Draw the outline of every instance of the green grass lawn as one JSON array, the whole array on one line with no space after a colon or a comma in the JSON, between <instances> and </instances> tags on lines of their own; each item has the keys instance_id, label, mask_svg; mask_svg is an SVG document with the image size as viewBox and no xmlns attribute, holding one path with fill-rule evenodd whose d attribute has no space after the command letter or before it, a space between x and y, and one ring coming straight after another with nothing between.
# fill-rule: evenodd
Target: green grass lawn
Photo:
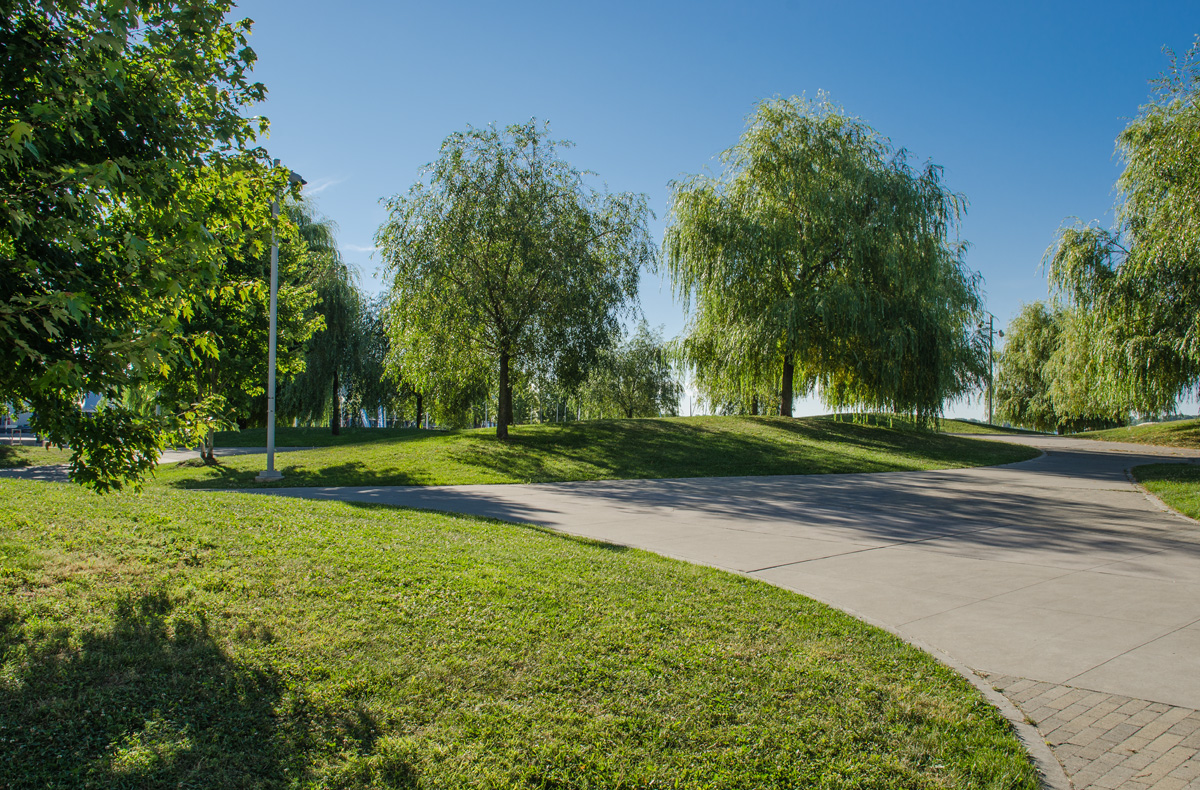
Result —
<instances>
[{"instance_id":1,"label":"green grass lawn","mask_svg":"<svg viewBox=\"0 0 1200 790\"><path fill-rule=\"evenodd\" d=\"M1132 472L1136 480L1174 509L1194 519L1200 519L1200 465L1172 463L1146 465L1135 467Z\"/></svg>"},{"instance_id":2,"label":"green grass lawn","mask_svg":"<svg viewBox=\"0 0 1200 790\"><path fill-rule=\"evenodd\" d=\"M1149 424L1074 434L1073 438L1126 442L1188 448L1200 449L1200 419L1189 419L1153 424Z\"/></svg>"},{"instance_id":3,"label":"green grass lawn","mask_svg":"<svg viewBox=\"0 0 1200 790\"><path fill-rule=\"evenodd\" d=\"M630 479L914 470L1006 463L1035 457L1038 451L1025 447L956 437L903 427L891 428L818 418L793 419L760 417L695 417L587 422L518 426L509 441L496 440L493 429L442 431L405 430L368 441L371 429L346 436L346 444L314 450L277 454L276 467L286 476L274 486L374 485L508 483L609 479ZM185 488L223 488L258 487L252 478L266 466L262 454L220 458L212 466L196 460L159 468L157 484ZM303 434L292 438L303 445Z\"/></svg>"},{"instance_id":4,"label":"green grass lawn","mask_svg":"<svg viewBox=\"0 0 1200 790\"><path fill-rule=\"evenodd\" d=\"M1001 435L1024 434L1039 435L1040 432L1017 428L999 426L993 424L963 420L948 419L942 421L940 428L943 432L988 435Z\"/></svg>"},{"instance_id":5,"label":"green grass lawn","mask_svg":"<svg viewBox=\"0 0 1200 790\"><path fill-rule=\"evenodd\" d=\"M11 468L21 468L35 466L65 464L69 462L72 451L52 447L48 449L38 446L5 445L0 443L0 469Z\"/></svg>"},{"instance_id":6,"label":"green grass lawn","mask_svg":"<svg viewBox=\"0 0 1200 790\"><path fill-rule=\"evenodd\" d=\"M511 524L375 506L164 489L99 496L69 485L0 480L0 787L8 788L652 788L1037 788L1034 770L1007 724L967 682L917 649L826 606L757 581L648 554Z\"/></svg>"},{"instance_id":7,"label":"green grass lawn","mask_svg":"<svg viewBox=\"0 0 1200 790\"><path fill-rule=\"evenodd\" d=\"M276 426L276 447L329 447L426 436L432 432L414 428L341 428L339 435L334 436L328 427L314 428L297 428ZM214 446L235 448L256 447L261 448L266 446L266 430L262 428L237 431L224 431L215 433Z\"/></svg>"},{"instance_id":8,"label":"green grass lawn","mask_svg":"<svg viewBox=\"0 0 1200 790\"><path fill-rule=\"evenodd\" d=\"M1036 434L1040 433L1024 429L1004 427L986 423L954 419L941 419L938 425L938 431L945 433L954 433L988 435ZM916 424L911 418L885 414L872 414L864 415L846 413L820 418L851 422L858 421L873 425L880 425L890 427L912 427Z\"/></svg>"}]
</instances>

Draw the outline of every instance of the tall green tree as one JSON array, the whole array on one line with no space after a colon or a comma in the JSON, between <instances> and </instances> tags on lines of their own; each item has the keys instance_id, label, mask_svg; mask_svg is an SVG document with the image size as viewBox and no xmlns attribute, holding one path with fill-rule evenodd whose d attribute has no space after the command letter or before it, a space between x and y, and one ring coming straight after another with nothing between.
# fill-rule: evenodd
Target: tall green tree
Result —
<instances>
[{"instance_id":1,"label":"tall green tree","mask_svg":"<svg viewBox=\"0 0 1200 790\"><path fill-rule=\"evenodd\" d=\"M179 326L185 336L206 339L210 352L193 354L173 364L161 380L160 402L173 411L191 403L208 401L220 406L201 441L202 455L212 461L211 429L225 423L261 424L265 419L269 332L269 289L271 232L269 226L246 238L238 248L229 248L215 284L199 297ZM318 298L313 284L324 263L313 264L309 245L295 219L307 221L307 216L292 209L281 212L275 233L278 246L277 347L276 368L279 381L286 382L304 371L306 342L323 326L323 316L314 311ZM256 199L269 202L273 196L259 193Z\"/></svg>"},{"instance_id":2,"label":"tall green tree","mask_svg":"<svg viewBox=\"0 0 1200 790\"><path fill-rule=\"evenodd\" d=\"M73 447L72 477L103 490L136 481L153 467L164 440L163 423L120 407L120 391L160 372L205 344L181 339L179 324L191 311L194 297L217 282L226 244L238 244L245 228L266 227L267 206L245 206L234 222L224 210L208 175L241 166L263 173L253 157L245 157L266 121L244 117L241 111L265 98L265 88L248 77L255 55L246 43L250 22L225 22L230 2L133 0L7 0L0 5L0 323L0 401L20 401L34 408L39 428ZM103 393L112 405L94 417L85 417L80 405L85 392Z\"/></svg>"},{"instance_id":3,"label":"tall green tree","mask_svg":"<svg viewBox=\"0 0 1200 790\"><path fill-rule=\"evenodd\" d=\"M950 239L966 202L943 186L941 168L931 164L914 171L905 155L861 120L848 116L821 96L816 102L797 97L761 102L738 143L722 155L725 170L716 177L700 175L673 184L672 206L665 244L667 265L677 293L694 311L682 348L699 376L711 377L721 391L753 393L769 387L780 393L779 412L790 416L797 384L804 391L817 387L830 406L882 408L933 420L946 402L975 387L986 366L975 327L981 309L977 276L964 266L965 245Z\"/></svg>"},{"instance_id":4,"label":"tall green tree","mask_svg":"<svg viewBox=\"0 0 1200 790\"><path fill-rule=\"evenodd\" d=\"M636 300L640 267L653 262L656 253L647 228L649 213L645 195L602 193L586 185L582 174L558 155L565 144L550 140L548 126L532 121L504 129L474 128L452 134L442 144L440 156L407 194L387 200L389 217L375 237L393 281L390 321L398 377L423 393L485 386L498 392L497 437L507 437L512 415L513 375L548 377L568 385L577 384L618 332L618 313Z\"/></svg>"},{"instance_id":5,"label":"tall green tree","mask_svg":"<svg viewBox=\"0 0 1200 790\"><path fill-rule=\"evenodd\" d=\"M584 390L589 412L612 414L628 418L677 414L682 387L677 380L660 330L652 330L643 320L634 332L617 345L605 352L600 361L592 370Z\"/></svg>"},{"instance_id":6,"label":"tall green tree","mask_svg":"<svg viewBox=\"0 0 1200 790\"><path fill-rule=\"evenodd\" d=\"M328 419L332 435L340 434L343 395L360 368L360 358L364 350L364 299L354 271L343 259L336 243L336 227L330 220L320 217L311 203L299 201L287 204L284 211L295 226L306 251L306 270L302 275L316 294L315 313L321 317L321 326L308 340L305 347L303 372L285 386L282 399L285 412L309 422Z\"/></svg>"},{"instance_id":7,"label":"tall green tree","mask_svg":"<svg viewBox=\"0 0 1200 790\"><path fill-rule=\"evenodd\" d=\"M1000 354L996 384L996 405L998 418L1017 426L1041 431L1065 433L1124 425L1128 420L1128 412L1113 409L1088 383L1095 377L1086 369L1092 358L1086 351L1093 329L1086 316L1058 305L1037 302L1025 305L1009 325L1004 348Z\"/></svg>"},{"instance_id":8,"label":"tall green tree","mask_svg":"<svg viewBox=\"0 0 1200 790\"><path fill-rule=\"evenodd\" d=\"M362 298L357 332L358 343L354 366L346 388L346 409L361 410L372 416L382 410L392 415L403 412L407 403L412 400L414 393L403 382L393 379L387 368L391 345L387 330L386 316L388 307L386 293L374 298Z\"/></svg>"},{"instance_id":9,"label":"tall green tree","mask_svg":"<svg viewBox=\"0 0 1200 790\"><path fill-rule=\"evenodd\" d=\"M1159 413L1172 410L1179 396L1200 380L1200 38L1181 59L1172 55L1170 71L1153 82L1155 89L1148 102L1117 139L1117 150L1125 166L1116 184L1115 225L1109 229L1078 223L1064 227L1047 253L1052 287L1057 297L1074 306L1087 329L1074 346L1072 367L1110 412Z\"/></svg>"},{"instance_id":10,"label":"tall green tree","mask_svg":"<svg viewBox=\"0 0 1200 790\"><path fill-rule=\"evenodd\" d=\"M1024 305L1020 312L1009 324L1004 348L999 355L995 391L997 418L1017 426L1042 431L1055 432L1060 428L1061 419L1055 410L1051 391L1052 373L1048 368L1051 359L1058 347L1064 319L1064 311L1047 306L1043 301Z\"/></svg>"}]
</instances>

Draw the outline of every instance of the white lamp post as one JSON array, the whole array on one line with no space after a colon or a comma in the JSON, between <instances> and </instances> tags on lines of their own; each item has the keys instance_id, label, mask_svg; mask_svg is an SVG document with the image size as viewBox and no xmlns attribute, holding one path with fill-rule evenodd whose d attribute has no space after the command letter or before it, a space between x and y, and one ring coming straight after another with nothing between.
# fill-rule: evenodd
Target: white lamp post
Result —
<instances>
[{"instance_id":1,"label":"white lamp post","mask_svg":"<svg viewBox=\"0 0 1200 790\"><path fill-rule=\"evenodd\" d=\"M275 227L279 212L279 203L277 198L271 202L272 222L272 239L270 260L269 335L267 403L268 408L267 423L267 469L255 477L256 482L266 482L282 479L282 474L276 470L274 465L275 445L275 410L276 376L278 261L278 247ZM302 186L307 182L298 174L289 170L289 184ZM275 167L280 166L277 158L274 162Z\"/></svg>"}]
</instances>

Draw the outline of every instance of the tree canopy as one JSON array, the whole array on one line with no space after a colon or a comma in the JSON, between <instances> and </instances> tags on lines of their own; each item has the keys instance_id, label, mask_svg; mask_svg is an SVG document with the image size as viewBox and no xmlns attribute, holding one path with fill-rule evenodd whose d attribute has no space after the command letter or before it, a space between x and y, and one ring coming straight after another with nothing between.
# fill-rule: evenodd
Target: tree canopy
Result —
<instances>
[{"instance_id":1,"label":"tree canopy","mask_svg":"<svg viewBox=\"0 0 1200 790\"><path fill-rule=\"evenodd\" d=\"M247 237L242 246L228 247L215 284L197 297L188 315L180 320L180 332L189 337L205 337L211 345L211 353L191 355L174 363L162 378L159 403L174 411L194 402L210 400L214 406L209 424L213 427L232 422L244 426L265 422L269 332L269 292L271 229L266 227ZM287 202L277 224L279 287L277 301L277 377L285 383L305 371L307 341L325 326L317 287L328 265L318 223L301 203ZM208 434L201 440L202 452L212 460ZM269 193L257 196L269 202Z\"/></svg>"},{"instance_id":2,"label":"tree canopy","mask_svg":"<svg viewBox=\"0 0 1200 790\"><path fill-rule=\"evenodd\" d=\"M203 338L182 338L178 325L192 310L194 297L216 283L227 245L239 245L246 231L267 225L268 205L247 199L258 188L282 189L284 176L267 170L250 148L266 122L242 116L242 109L264 99L265 88L248 77L255 55L246 43L250 22L226 23L230 2L67 0L7 0L0 24L0 369L0 400L30 404L42 431L73 447L72 476L103 490L138 478L153 467L163 439L163 423L121 408L120 390L161 373L185 354L212 351ZM80 404L86 391L112 396L106 413L86 418Z\"/></svg>"},{"instance_id":3,"label":"tree canopy","mask_svg":"<svg viewBox=\"0 0 1200 790\"><path fill-rule=\"evenodd\" d=\"M537 377L575 387L619 332L618 313L636 302L640 267L653 261L656 253L647 228L649 213L644 195L600 192L586 184L582 173L558 156L567 144L550 140L548 126L533 121L504 128L469 128L446 137L439 157L407 193L387 200L388 218L375 237L393 281L389 314L393 376L425 394L468 403L491 390L498 392L497 436L506 437L512 416L511 390L514 376Z\"/></svg>"},{"instance_id":4,"label":"tree canopy","mask_svg":"<svg viewBox=\"0 0 1200 790\"><path fill-rule=\"evenodd\" d=\"M621 343L606 351L587 379L584 396L590 411L627 418L660 416L677 414L682 387L676 379L660 330L652 330L643 320L633 333L623 339Z\"/></svg>"},{"instance_id":5,"label":"tree canopy","mask_svg":"<svg viewBox=\"0 0 1200 790\"><path fill-rule=\"evenodd\" d=\"M285 384L281 398L283 415L290 414L306 421L324 421L327 417L333 435L339 434L342 409L342 394L359 368L358 360L364 349L365 315L365 298L358 285L356 273L343 259L335 239L336 227L332 222L319 216L311 202L296 201L285 205L285 214L296 227L306 253L304 278L316 295L315 313L321 321L303 347L304 368L296 378Z\"/></svg>"},{"instance_id":6,"label":"tree canopy","mask_svg":"<svg viewBox=\"0 0 1200 790\"><path fill-rule=\"evenodd\" d=\"M1060 306L1037 302L1023 306L1018 315L1010 322L1004 348L1000 354L996 384L997 418L1017 426L1042 431L1063 433L1118 426L1128 422L1128 413L1111 411L1088 385L1093 376L1079 366L1088 364L1090 357L1086 350L1091 338L1091 329L1086 316Z\"/></svg>"},{"instance_id":7,"label":"tree canopy","mask_svg":"<svg viewBox=\"0 0 1200 790\"><path fill-rule=\"evenodd\" d=\"M1047 367L1058 346L1064 318L1062 310L1048 307L1043 301L1024 305L1019 314L1010 322L1003 351L999 354L995 393L997 418L1015 425L1041 431L1058 431L1061 421L1054 408L1051 390L1051 374Z\"/></svg>"},{"instance_id":8,"label":"tree canopy","mask_svg":"<svg viewBox=\"0 0 1200 790\"><path fill-rule=\"evenodd\" d=\"M790 416L795 385L805 392L817 387L829 406L879 408L930 419L940 414L945 401L976 387L986 364L975 328L981 309L977 277L964 264L965 245L950 239L966 201L943 186L941 168L931 164L914 171L905 155L858 118L848 116L822 96L816 102L797 97L764 101L755 109L739 142L721 156L725 170L718 176L697 175L673 184L672 207L665 241L666 263L677 294L694 310L687 333L677 346L704 389L724 400L748 400L765 391L779 393L779 412Z\"/></svg>"},{"instance_id":9,"label":"tree canopy","mask_svg":"<svg viewBox=\"0 0 1200 790\"><path fill-rule=\"evenodd\" d=\"M1083 384L1111 412L1135 411L1150 414L1173 410L1178 397L1200 380L1200 40L1181 58L1172 57L1170 70L1152 83L1156 87L1148 102L1117 139L1117 150L1125 166L1116 184L1115 224L1109 229L1077 223L1063 227L1047 254L1051 283L1058 298L1075 307L1082 328L1070 362Z\"/></svg>"}]
</instances>

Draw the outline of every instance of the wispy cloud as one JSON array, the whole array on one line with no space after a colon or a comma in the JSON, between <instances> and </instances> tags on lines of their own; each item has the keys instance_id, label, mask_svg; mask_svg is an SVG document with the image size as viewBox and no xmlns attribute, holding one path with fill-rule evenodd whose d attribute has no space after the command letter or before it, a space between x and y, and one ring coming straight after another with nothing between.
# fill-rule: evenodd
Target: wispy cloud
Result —
<instances>
[{"instance_id":1,"label":"wispy cloud","mask_svg":"<svg viewBox=\"0 0 1200 790\"><path fill-rule=\"evenodd\" d=\"M348 179L342 178L323 178L306 184L304 188L304 193L309 196L318 194L335 185L342 183Z\"/></svg>"},{"instance_id":2,"label":"wispy cloud","mask_svg":"<svg viewBox=\"0 0 1200 790\"><path fill-rule=\"evenodd\" d=\"M363 246L351 244L342 245L343 249L351 252L366 253L372 253L379 249L375 246Z\"/></svg>"}]
</instances>

